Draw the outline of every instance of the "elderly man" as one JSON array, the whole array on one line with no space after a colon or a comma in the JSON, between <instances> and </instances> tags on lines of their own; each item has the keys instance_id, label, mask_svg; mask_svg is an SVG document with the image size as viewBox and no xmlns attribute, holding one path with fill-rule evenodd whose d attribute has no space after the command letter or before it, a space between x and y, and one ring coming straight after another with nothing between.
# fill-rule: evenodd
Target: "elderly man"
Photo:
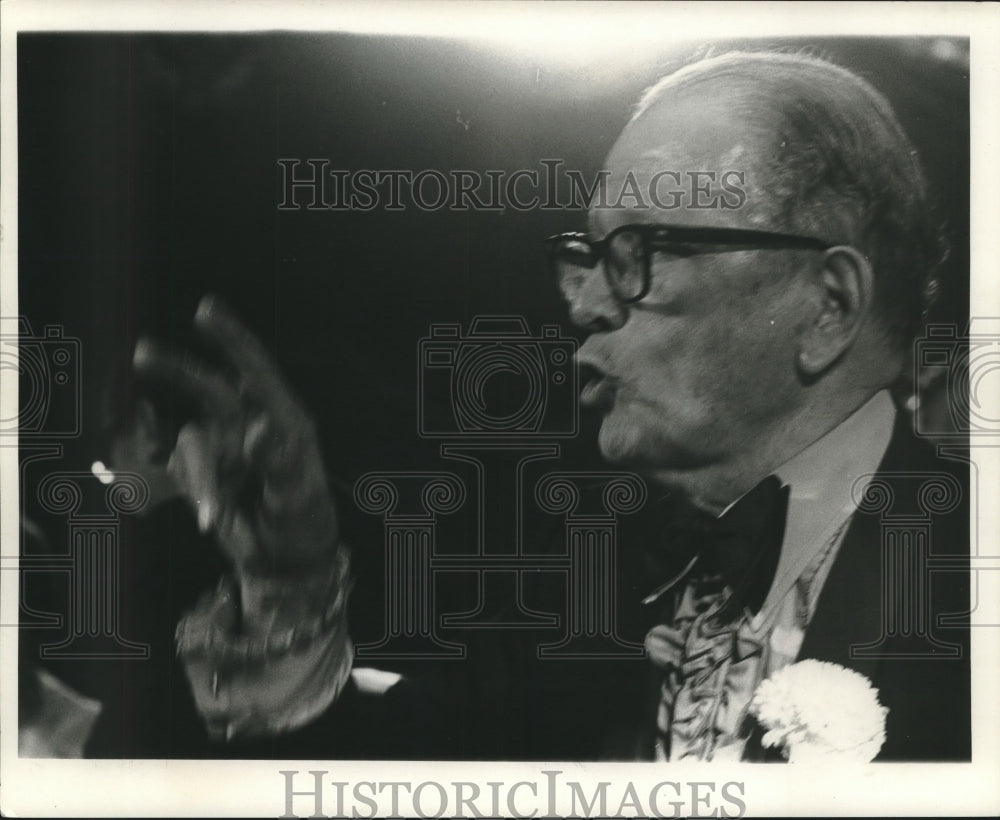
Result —
<instances>
[{"instance_id":1,"label":"elderly man","mask_svg":"<svg viewBox=\"0 0 1000 820\"><path fill-rule=\"evenodd\" d=\"M970 756L968 629L959 625L969 607L967 572L931 572L913 556L968 552L967 469L937 460L896 410L887 389L902 373L929 294L938 247L918 158L884 98L856 76L817 58L775 54L733 54L690 65L651 88L607 157L608 189L590 208L590 235L563 234L545 243L572 321L589 333L578 354L586 379L580 402L602 413L598 444L607 461L645 475L657 492L659 520L630 551L647 555L645 587L633 596L647 661L539 661L512 636L491 633L472 649L461 674L383 678L351 674L353 652L344 616L349 562L320 462L314 429L252 337L213 300L202 301L195 327L231 361L236 380L143 342L135 354L138 369L174 379L200 396L205 412L179 435L171 466L234 565L233 575L179 625L178 642L201 713L226 754L565 758L782 759L765 747L752 699L761 682L795 661L824 660L862 673L887 709L880 759L962 760ZM926 524L904 550L889 536L878 500L887 493L905 514ZM935 480L955 495L954 503L928 510L922 483ZM826 703L831 726L858 711L850 701ZM682 195L664 193L681 174L701 181Z\"/></svg>"}]
</instances>

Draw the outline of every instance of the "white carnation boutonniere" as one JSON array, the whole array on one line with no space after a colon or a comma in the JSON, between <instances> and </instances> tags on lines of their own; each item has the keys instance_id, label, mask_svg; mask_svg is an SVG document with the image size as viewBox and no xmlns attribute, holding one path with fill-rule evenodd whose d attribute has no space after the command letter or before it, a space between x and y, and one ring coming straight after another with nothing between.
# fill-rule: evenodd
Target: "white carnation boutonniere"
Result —
<instances>
[{"instance_id":1,"label":"white carnation boutonniere","mask_svg":"<svg viewBox=\"0 0 1000 820\"><path fill-rule=\"evenodd\" d=\"M863 763L873 761L885 741L885 721L888 709L880 704L877 691L866 676L837 664L815 660L803 660L780 669L759 685L751 700L749 709L764 729L762 744L766 747L780 746L785 757L792 763L828 761Z\"/></svg>"}]
</instances>

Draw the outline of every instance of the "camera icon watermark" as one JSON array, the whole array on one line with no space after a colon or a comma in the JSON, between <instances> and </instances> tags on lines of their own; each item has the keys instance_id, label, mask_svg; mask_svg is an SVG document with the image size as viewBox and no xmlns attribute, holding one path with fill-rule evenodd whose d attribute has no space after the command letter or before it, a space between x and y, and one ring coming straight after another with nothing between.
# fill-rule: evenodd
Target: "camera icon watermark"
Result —
<instances>
[{"instance_id":1,"label":"camera icon watermark","mask_svg":"<svg viewBox=\"0 0 1000 820\"><path fill-rule=\"evenodd\" d=\"M576 340L562 336L558 325L543 325L538 336L531 335L527 324L521 316L486 316L474 318L466 335L458 324L432 324L429 337L419 342L418 383L418 429L421 436L431 438L563 438L575 436L578 430L577 373L575 360Z\"/></svg>"},{"instance_id":2,"label":"camera icon watermark","mask_svg":"<svg viewBox=\"0 0 1000 820\"><path fill-rule=\"evenodd\" d=\"M19 382L18 408L6 408L0 422L0 436L19 436L23 439L40 440L75 438L81 433L81 361L79 340L66 336L59 325L45 325L41 335L35 335L26 317L5 317L0 320L0 369L16 371Z\"/></svg>"},{"instance_id":3,"label":"camera icon watermark","mask_svg":"<svg viewBox=\"0 0 1000 820\"><path fill-rule=\"evenodd\" d=\"M914 429L918 435L935 438L961 438L1000 434L1000 337L1000 318L986 318L974 317L963 334L955 324L928 325L926 335L915 342L914 377L917 392L914 413Z\"/></svg>"}]
</instances>

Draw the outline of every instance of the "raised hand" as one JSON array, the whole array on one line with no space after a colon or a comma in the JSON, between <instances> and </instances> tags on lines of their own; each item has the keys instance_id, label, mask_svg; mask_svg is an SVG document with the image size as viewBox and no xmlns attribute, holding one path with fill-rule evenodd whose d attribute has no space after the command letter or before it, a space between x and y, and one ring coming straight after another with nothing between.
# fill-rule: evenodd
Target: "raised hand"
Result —
<instances>
[{"instance_id":1,"label":"raised hand","mask_svg":"<svg viewBox=\"0 0 1000 820\"><path fill-rule=\"evenodd\" d=\"M193 321L199 334L231 368L231 373L144 339L137 345L133 362L138 374L165 381L192 398L200 412L181 428L168 467L195 506L200 529L212 532L240 575L293 576L327 565L337 552L338 522L323 466L314 423L300 405L261 342L212 296L202 298Z\"/></svg>"}]
</instances>

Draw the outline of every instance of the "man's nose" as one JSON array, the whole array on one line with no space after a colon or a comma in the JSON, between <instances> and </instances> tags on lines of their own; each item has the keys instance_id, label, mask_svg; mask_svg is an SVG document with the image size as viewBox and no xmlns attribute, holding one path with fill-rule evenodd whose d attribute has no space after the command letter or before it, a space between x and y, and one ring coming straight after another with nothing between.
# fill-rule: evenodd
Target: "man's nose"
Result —
<instances>
[{"instance_id":1,"label":"man's nose","mask_svg":"<svg viewBox=\"0 0 1000 820\"><path fill-rule=\"evenodd\" d=\"M588 274L568 298L568 304L570 319L574 324L591 332L613 330L622 326L627 318L627 308L612 293L600 266Z\"/></svg>"}]
</instances>

